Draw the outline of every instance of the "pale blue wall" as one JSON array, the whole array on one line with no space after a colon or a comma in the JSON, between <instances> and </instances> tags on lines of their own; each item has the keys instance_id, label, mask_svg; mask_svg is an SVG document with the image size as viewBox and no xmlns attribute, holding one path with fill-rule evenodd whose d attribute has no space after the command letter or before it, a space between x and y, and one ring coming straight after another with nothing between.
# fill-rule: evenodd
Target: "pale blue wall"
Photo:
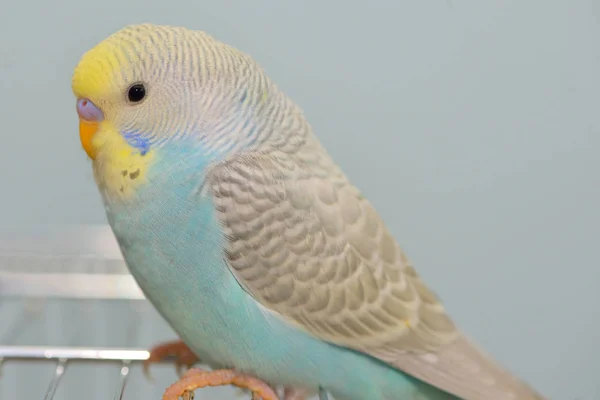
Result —
<instances>
[{"instance_id":1,"label":"pale blue wall","mask_svg":"<svg viewBox=\"0 0 600 400\"><path fill-rule=\"evenodd\" d=\"M356 184L373 201L428 282L440 294L460 325L501 361L553 399L599 400L600 347L594 337L599 337L600 273L596 247L600 234L600 116L600 3L596 0L464 1L460 0L418 1L395 0L331 1L122 0L48 2L39 0L4 3L0 17L0 112L2 119L0 154L0 222L23 224L103 223L104 216L87 161L79 143L69 76L80 55L96 42L126 24L144 22L176 24L201 29L253 55L284 90L303 107L317 134ZM77 313L64 314L57 305L48 324L60 333L66 324L77 323ZM145 346L166 334L136 337L134 345ZM68 383L82 389L92 376L70 379ZM107 314L118 326L129 320L122 313ZM23 398L35 398L33 384L24 384ZM16 377L7 371L0 385L10 385ZM42 340L42 330L37 331L30 341ZM59 314L72 317L58 324ZM0 311L11 312L7 303Z\"/></svg>"}]
</instances>

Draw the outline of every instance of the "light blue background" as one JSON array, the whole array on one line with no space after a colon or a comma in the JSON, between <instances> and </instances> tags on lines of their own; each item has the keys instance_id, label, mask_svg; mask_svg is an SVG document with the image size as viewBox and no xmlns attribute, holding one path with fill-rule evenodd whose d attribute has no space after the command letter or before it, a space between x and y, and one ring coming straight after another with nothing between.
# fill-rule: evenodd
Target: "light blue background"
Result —
<instances>
[{"instance_id":1,"label":"light blue background","mask_svg":"<svg viewBox=\"0 0 600 400\"><path fill-rule=\"evenodd\" d=\"M175 24L200 29L253 55L262 64L275 82L303 107L318 136L357 186L371 199L428 283L440 294L458 323L496 358L554 400L600 400L599 291L600 274L596 246L600 237L600 110L600 3L596 0L550 0L328 1L134 0L72 1L52 2L37 0L3 4L0 18L0 112L2 116L0 155L0 222L25 225L106 222L87 159L80 147L69 77L82 52L125 24L144 22ZM90 344L108 344L117 333L107 325L121 326L132 317L114 304L101 311L102 323L83 325L90 330ZM90 370L64 382L72 386L56 398L71 399L90 382L94 384L84 398L108 398L92 394L115 381L109 373L94 379ZM67 342L65 330L82 320L58 302L45 316L56 337ZM156 340L171 338L151 309L143 332L124 344L148 347ZM19 380L21 398L39 398L47 382L44 375L38 385ZM151 390L141 378L128 392L158 399L164 385ZM56 342L38 329L23 337L18 343ZM17 306L3 302L3 324L16 318ZM14 386L17 378L8 368L0 387ZM168 374L167 383L175 377L170 369L160 369ZM87 344L84 334L77 344Z\"/></svg>"}]
</instances>

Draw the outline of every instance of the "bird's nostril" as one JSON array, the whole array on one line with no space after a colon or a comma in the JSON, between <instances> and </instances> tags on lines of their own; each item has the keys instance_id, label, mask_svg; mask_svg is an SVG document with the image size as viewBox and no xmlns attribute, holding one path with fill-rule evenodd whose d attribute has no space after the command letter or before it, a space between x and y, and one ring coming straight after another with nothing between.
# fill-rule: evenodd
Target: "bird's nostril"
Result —
<instances>
[{"instance_id":1,"label":"bird's nostril","mask_svg":"<svg viewBox=\"0 0 600 400\"><path fill-rule=\"evenodd\" d=\"M99 122L103 120L103 115L102 111L95 106L95 104L87 99L79 99L76 107L79 117L85 120L90 121Z\"/></svg>"}]
</instances>

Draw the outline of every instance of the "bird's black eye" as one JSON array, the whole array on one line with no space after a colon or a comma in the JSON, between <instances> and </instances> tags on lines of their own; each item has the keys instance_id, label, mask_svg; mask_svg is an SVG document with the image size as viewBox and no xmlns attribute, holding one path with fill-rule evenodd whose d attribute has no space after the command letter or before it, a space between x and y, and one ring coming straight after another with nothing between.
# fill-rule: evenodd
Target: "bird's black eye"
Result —
<instances>
[{"instance_id":1,"label":"bird's black eye","mask_svg":"<svg viewBox=\"0 0 600 400\"><path fill-rule=\"evenodd\" d=\"M144 85L140 83L138 83L133 85L128 89L128 93L127 93L129 101L133 103L137 103L141 101L145 98L146 94L146 90Z\"/></svg>"}]
</instances>

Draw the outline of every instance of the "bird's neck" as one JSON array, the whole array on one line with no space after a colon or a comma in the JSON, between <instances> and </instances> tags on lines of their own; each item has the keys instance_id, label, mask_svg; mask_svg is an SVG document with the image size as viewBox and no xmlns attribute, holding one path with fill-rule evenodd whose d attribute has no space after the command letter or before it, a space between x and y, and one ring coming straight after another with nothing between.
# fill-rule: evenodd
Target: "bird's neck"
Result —
<instances>
[{"instance_id":1,"label":"bird's neck","mask_svg":"<svg viewBox=\"0 0 600 400\"><path fill-rule=\"evenodd\" d=\"M135 189L130 197L113 196L106 190L102 193L108 219L130 269L144 290L151 290L165 280L178 275L185 276L187 270L201 257L219 260L223 258L221 253L211 254L222 248L222 234L215 216L212 200L204 187L206 170L214 160L206 154L192 151L190 146L166 146L157 150L142 176L143 181ZM153 265L163 265L165 258L178 261L172 267L177 269L170 271L156 269ZM189 258L177 253L188 246L191 253ZM121 180L137 180L121 174ZM194 241L185 241L192 236ZM210 270L207 274L219 272ZM108 184L105 180L104 187Z\"/></svg>"}]
</instances>

